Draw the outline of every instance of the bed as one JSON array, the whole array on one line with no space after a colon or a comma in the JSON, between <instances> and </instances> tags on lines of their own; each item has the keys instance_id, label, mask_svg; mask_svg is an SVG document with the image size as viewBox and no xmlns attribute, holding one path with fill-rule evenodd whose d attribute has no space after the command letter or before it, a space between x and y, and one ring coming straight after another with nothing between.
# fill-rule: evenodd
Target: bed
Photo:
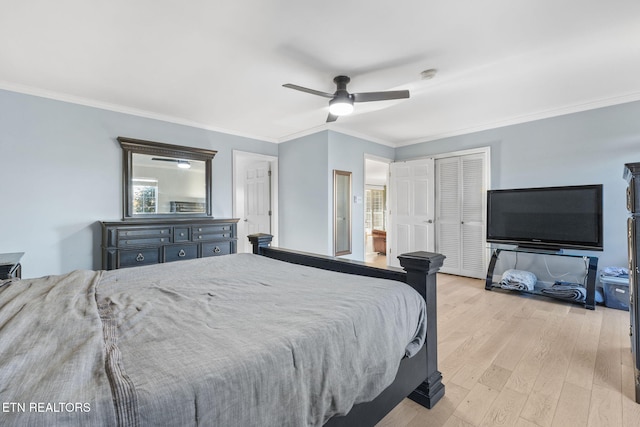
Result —
<instances>
[{"instance_id":1,"label":"bed","mask_svg":"<svg viewBox=\"0 0 640 427\"><path fill-rule=\"evenodd\" d=\"M251 235L255 253L229 255L109 271L75 271L65 275L0 282L0 421L1 425L156 426L210 425L215 426L342 426L373 425L406 396L430 408L445 394L437 364L435 297L435 273L444 259L441 255L421 252L400 256L405 271L381 270L358 263L269 247L269 235Z\"/></svg>"}]
</instances>

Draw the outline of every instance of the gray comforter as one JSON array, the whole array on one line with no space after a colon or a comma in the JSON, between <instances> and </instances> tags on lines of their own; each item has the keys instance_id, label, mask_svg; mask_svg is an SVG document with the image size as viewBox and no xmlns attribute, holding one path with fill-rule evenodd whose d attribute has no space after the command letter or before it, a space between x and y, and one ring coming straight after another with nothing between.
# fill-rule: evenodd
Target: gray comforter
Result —
<instances>
[{"instance_id":1,"label":"gray comforter","mask_svg":"<svg viewBox=\"0 0 640 427\"><path fill-rule=\"evenodd\" d=\"M372 399L393 381L401 358L419 351L425 337L424 302L415 291L403 283L330 272L276 261L247 253L105 272L76 271L67 275L15 281L0 288L0 425L158 426L320 426L333 415L347 413L354 404Z\"/></svg>"}]
</instances>

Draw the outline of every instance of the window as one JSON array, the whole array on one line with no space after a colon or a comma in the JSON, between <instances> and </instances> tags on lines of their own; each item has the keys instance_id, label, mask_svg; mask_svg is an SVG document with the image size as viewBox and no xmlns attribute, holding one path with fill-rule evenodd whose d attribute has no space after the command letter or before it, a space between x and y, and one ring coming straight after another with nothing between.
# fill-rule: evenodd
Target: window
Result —
<instances>
[{"instance_id":1,"label":"window","mask_svg":"<svg viewBox=\"0 0 640 427\"><path fill-rule=\"evenodd\" d=\"M381 230L386 230L386 187L379 187L367 186L365 193L366 212L365 229L370 230L374 229Z\"/></svg>"},{"instance_id":2,"label":"window","mask_svg":"<svg viewBox=\"0 0 640 427\"><path fill-rule=\"evenodd\" d=\"M142 213L157 213L158 183L156 179L132 179L133 195L133 213L139 214Z\"/></svg>"}]
</instances>

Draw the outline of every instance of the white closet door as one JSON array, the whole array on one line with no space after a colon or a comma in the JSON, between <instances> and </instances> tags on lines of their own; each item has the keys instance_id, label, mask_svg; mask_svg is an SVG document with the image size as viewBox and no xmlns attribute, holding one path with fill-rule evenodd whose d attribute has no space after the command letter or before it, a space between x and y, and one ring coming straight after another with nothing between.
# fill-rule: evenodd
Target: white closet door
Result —
<instances>
[{"instance_id":1,"label":"white closet door","mask_svg":"<svg viewBox=\"0 0 640 427\"><path fill-rule=\"evenodd\" d=\"M486 203L485 174L485 162L483 154L461 156L462 174L461 238L461 255L460 275L481 278L486 277L486 255L485 232Z\"/></svg>"},{"instance_id":2,"label":"white closet door","mask_svg":"<svg viewBox=\"0 0 640 427\"><path fill-rule=\"evenodd\" d=\"M436 251L446 256L441 272L479 278L483 278L486 274L485 226L486 206L486 185L485 181L486 157L483 153L458 156L436 159Z\"/></svg>"},{"instance_id":3,"label":"white closet door","mask_svg":"<svg viewBox=\"0 0 640 427\"><path fill-rule=\"evenodd\" d=\"M460 178L461 170L459 157L450 157L436 160L436 167L436 244L435 251L446 256L441 271L445 273L460 274L461 266L461 212L460 208L461 204Z\"/></svg>"},{"instance_id":4,"label":"white closet door","mask_svg":"<svg viewBox=\"0 0 640 427\"><path fill-rule=\"evenodd\" d=\"M421 159L390 164L390 191L389 238L390 244L387 250L387 265L400 267L397 256L404 253L418 251L434 251L434 159Z\"/></svg>"}]
</instances>

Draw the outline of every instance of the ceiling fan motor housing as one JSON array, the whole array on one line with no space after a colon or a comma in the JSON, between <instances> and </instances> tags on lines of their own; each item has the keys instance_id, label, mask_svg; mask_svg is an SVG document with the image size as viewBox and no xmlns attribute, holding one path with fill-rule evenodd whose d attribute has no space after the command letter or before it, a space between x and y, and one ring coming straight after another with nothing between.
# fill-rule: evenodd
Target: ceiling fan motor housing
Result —
<instances>
[{"instance_id":1,"label":"ceiling fan motor housing","mask_svg":"<svg viewBox=\"0 0 640 427\"><path fill-rule=\"evenodd\" d=\"M342 91L340 90L346 91L346 87L349 82L350 82L350 78L347 76L339 75L341 76L336 76L333 80L336 85L337 91Z\"/></svg>"},{"instance_id":2,"label":"ceiling fan motor housing","mask_svg":"<svg viewBox=\"0 0 640 427\"><path fill-rule=\"evenodd\" d=\"M347 85L351 80L348 76L338 75L333 80L336 86L336 91L332 94L288 83L283 85L285 87L327 98L330 98L329 105L329 115L326 122L332 122L337 120L338 116L350 114L353 110L353 106L354 102L361 102L380 101L398 99L409 98L409 90L374 92L369 92L350 94L347 90Z\"/></svg>"}]
</instances>

